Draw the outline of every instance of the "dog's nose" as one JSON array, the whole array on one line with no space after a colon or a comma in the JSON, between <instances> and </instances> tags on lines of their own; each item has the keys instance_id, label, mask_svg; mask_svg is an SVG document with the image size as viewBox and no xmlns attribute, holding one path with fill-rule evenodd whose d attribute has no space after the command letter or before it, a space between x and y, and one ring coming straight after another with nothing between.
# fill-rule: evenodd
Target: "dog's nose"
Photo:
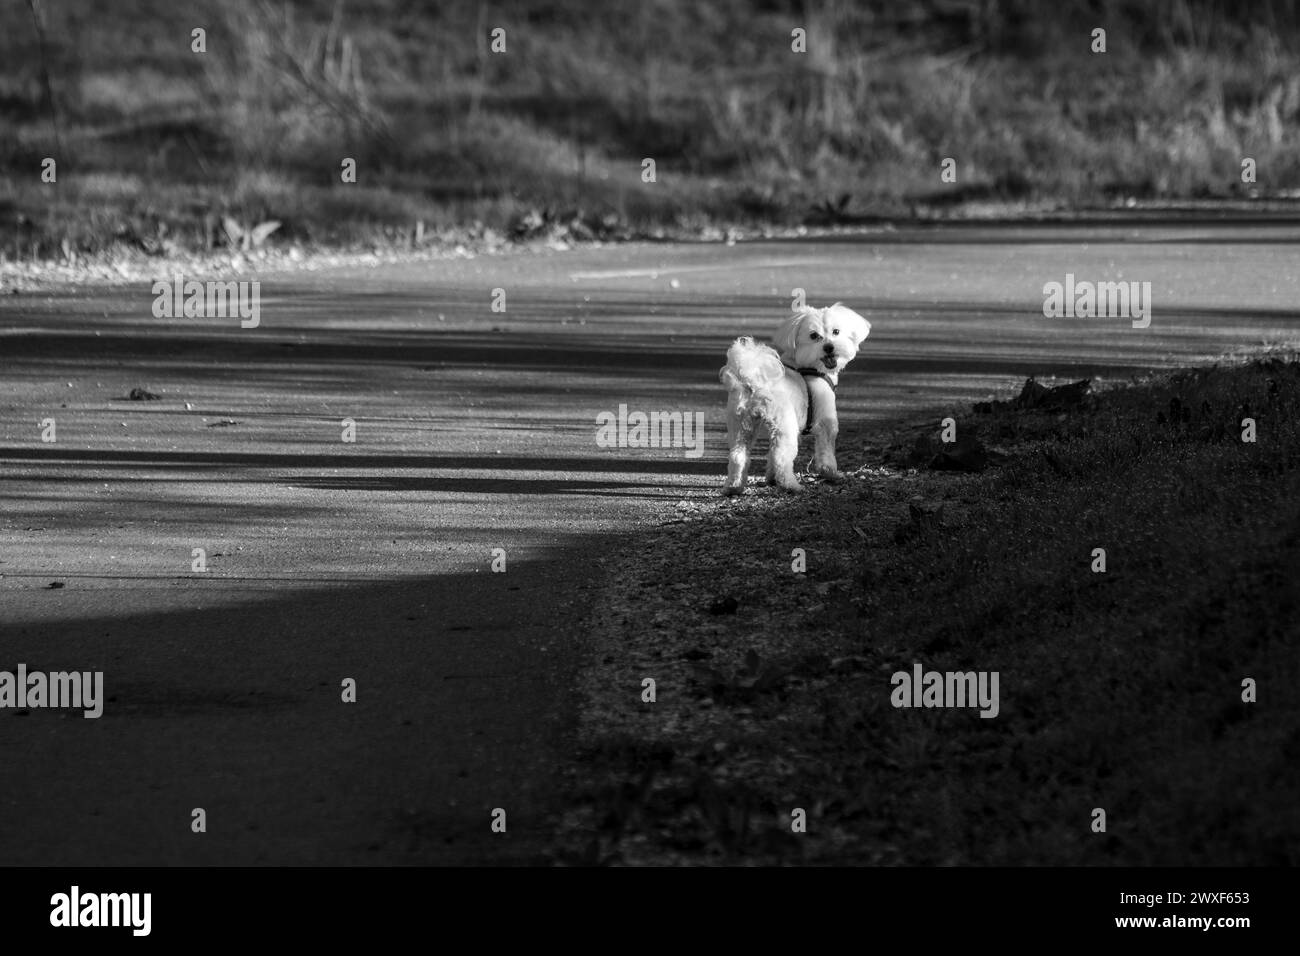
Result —
<instances>
[{"instance_id":1,"label":"dog's nose","mask_svg":"<svg viewBox=\"0 0 1300 956\"><path fill-rule=\"evenodd\" d=\"M833 353L834 349L834 345L828 343L828 344L824 345L824 352L829 355L829 354Z\"/></svg>"}]
</instances>

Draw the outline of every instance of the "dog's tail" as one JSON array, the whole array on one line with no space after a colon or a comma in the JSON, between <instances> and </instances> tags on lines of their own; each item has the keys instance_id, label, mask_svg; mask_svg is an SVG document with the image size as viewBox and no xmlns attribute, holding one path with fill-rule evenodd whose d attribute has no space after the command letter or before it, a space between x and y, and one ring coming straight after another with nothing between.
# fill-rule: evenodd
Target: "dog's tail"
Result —
<instances>
[{"instance_id":1,"label":"dog's tail","mask_svg":"<svg viewBox=\"0 0 1300 956\"><path fill-rule=\"evenodd\" d=\"M756 344L751 337L739 337L727 351L727 363L720 371L719 377L722 384L737 395L737 411L743 413L755 396L765 400L770 398L774 390L785 374L785 369L778 353L768 346Z\"/></svg>"}]
</instances>

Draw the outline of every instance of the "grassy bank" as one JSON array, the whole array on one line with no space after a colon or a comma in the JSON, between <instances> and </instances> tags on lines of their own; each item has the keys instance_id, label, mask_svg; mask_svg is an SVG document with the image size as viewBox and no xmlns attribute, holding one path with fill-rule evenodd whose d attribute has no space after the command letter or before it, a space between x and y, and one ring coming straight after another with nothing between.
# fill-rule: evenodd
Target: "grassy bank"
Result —
<instances>
[{"instance_id":1,"label":"grassy bank","mask_svg":"<svg viewBox=\"0 0 1300 956\"><path fill-rule=\"evenodd\" d=\"M1295 641L1300 595L1300 365L1294 355L1182 372L1061 405L1008 403L957 416L958 436L976 436L997 463L977 472L931 470L922 449L938 422L900 433L882 450L849 433L839 460L868 462L843 486L818 485L796 500L764 489L732 502L695 500L683 518L630 552L593 628L593 665L585 680L582 769L573 780L572 836L586 862L752 861L905 864L1223 865L1294 864L1300 859L1300 704L1292 691L1300 677ZM919 662L927 670L1000 672L1000 709L990 720L969 709L904 709L891 706L891 676ZM807 834L791 832L792 809L807 811ZM1257 442L1241 441L1243 417L1257 422ZM1242 702L1244 678L1258 683L1258 703ZM656 679L657 702L640 699L646 677ZM1106 832L1092 831L1094 808L1107 811ZM1106 549L1105 572L1094 571L1097 547ZM805 551L806 571L795 570L795 548Z\"/></svg>"},{"instance_id":2,"label":"grassy bank","mask_svg":"<svg viewBox=\"0 0 1300 956\"><path fill-rule=\"evenodd\" d=\"M1283 196L1300 187L1300 58L1295 46L1300 8L1286 0L1235 8L1190 0L1093 0L1065 9L1026 0L940 4L728 0L703 6L676 0L634 5L549 2L450 3L427 9L390 0L310 2L122 0L104 8L59 0L0 0L0 226L0 253L9 258L69 257L121 246L151 254L225 246L227 217L243 228L271 219L282 223L268 243L391 247L458 239L461 229L581 239L804 223L849 223L991 200L1028 207L1109 204L1130 198ZM39 181L45 157L57 159L57 184ZM1240 182L1244 157L1257 162L1258 184ZM1107 29L1107 53L1092 53L1090 33ZM356 183L341 182L341 162L356 160ZM956 160L957 182L939 178L943 159ZM206 29L205 53L192 51L191 30ZM646 157L658 164L655 184L640 179ZM806 31L806 54L791 51L795 29ZM493 53L489 34L503 28L505 52Z\"/></svg>"}]
</instances>

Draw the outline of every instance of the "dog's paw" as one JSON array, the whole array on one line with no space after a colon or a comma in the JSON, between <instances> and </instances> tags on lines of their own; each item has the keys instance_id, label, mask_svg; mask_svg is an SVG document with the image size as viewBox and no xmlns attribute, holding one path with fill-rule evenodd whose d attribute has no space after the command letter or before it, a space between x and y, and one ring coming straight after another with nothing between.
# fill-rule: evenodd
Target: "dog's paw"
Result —
<instances>
[{"instance_id":1,"label":"dog's paw","mask_svg":"<svg viewBox=\"0 0 1300 956\"><path fill-rule=\"evenodd\" d=\"M778 479L773 482L780 490L789 493L801 493L804 489L802 485L796 480L782 479Z\"/></svg>"},{"instance_id":2,"label":"dog's paw","mask_svg":"<svg viewBox=\"0 0 1300 956\"><path fill-rule=\"evenodd\" d=\"M836 482L844 480L844 474L839 470L835 460L832 458L810 461L809 470L812 475L829 482Z\"/></svg>"}]
</instances>

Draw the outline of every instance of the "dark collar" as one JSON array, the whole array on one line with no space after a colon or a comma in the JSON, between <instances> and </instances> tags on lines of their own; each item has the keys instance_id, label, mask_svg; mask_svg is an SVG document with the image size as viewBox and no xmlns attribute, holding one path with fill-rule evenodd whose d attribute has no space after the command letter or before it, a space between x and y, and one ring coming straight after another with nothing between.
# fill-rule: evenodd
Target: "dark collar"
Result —
<instances>
[{"instance_id":1,"label":"dark collar","mask_svg":"<svg viewBox=\"0 0 1300 956\"><path fill-rule=\"evenodd\" d=\"M825 381L834 393L835 383L828 375L812 367L806 367L798 368L784 363L785 367L795 372L804 378L807 399L807 411L805 427L800 434L806 434L810 432L813 421L813 398L811 388L807 380L811 377L816 377Z\"/></svg>"}]
</instances>

